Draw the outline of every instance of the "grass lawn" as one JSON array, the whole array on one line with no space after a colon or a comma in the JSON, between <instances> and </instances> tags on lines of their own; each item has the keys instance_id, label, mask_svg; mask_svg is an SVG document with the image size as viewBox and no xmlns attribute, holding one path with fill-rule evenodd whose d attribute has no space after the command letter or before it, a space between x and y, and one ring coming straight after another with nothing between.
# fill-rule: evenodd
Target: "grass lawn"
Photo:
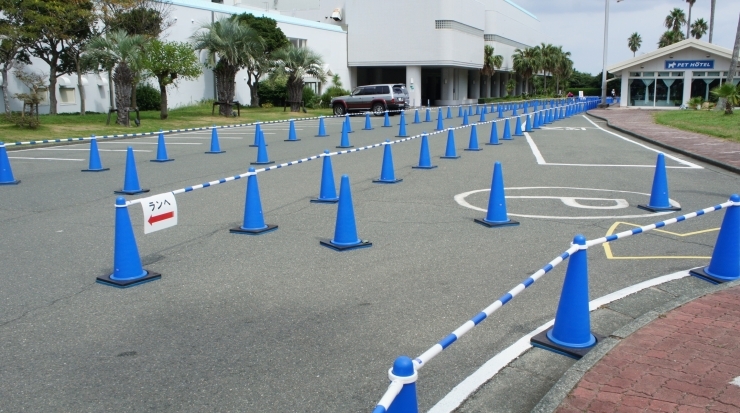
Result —
<instances>
[{"instance_id":1,"label":"grass lawn","mask_svg":"<svg viewBox=\"0 0 740 413\"><path fill-rule=\"evenodd\" d=\"M711 111L681 110L679 111L660 111L655 114L656 123L680 129L732 140L740 143L740 113L736 109L732 115L725 115L723 111Z\"/></svg>"},{"instance_id":2,"label":"grass lawn","mask_svg":"<svg viewBox=\"0 0 740 413\"><path fill-rule=\"evenodd\" d=\"M155 132L161 130L181 129L210 126L214 124L219 125L250 123L256 121L265 121L326 115L332 115L331 109L308 109L308 113L292 113L288 110L284 113L282 108L241 108L241 117L233 117L227 118L218 116L218 107L215 115L211 115L212 103L209 102L170 110L168 120L159 120L159 111L141 112L141 126L123 127L115 124L115 113L111 114L111 125L106 126L107 114L69 115L40 115L41 126L37 129L20 128L14 124L8 122L4 116L0 116L0 141L9 142L89 136L93 134L100 136L127 133ZM136 113L131 113L132 125Z\"/></svg>"}]
</instances>

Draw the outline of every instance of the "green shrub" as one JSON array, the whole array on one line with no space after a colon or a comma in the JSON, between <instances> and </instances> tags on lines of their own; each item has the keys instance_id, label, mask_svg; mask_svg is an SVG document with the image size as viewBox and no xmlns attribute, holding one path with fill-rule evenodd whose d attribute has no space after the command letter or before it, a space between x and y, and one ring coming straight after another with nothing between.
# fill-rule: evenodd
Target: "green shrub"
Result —
<instances>
[{"instance_id":1,"label":"green shrub","mask_svg":"<svg viewBox=\"0 0 740 413\"><path fill-rule=\"evenodd\" d=\"M305 107L312 109L316 108L319 105L321 97L314 92L312 88L308 87L304 87L303 92L303 99Z\"/></svg>"},{"instance_id":2,"label":"green shrub","mask_svg":"<svg viewBox=\"0 0 740 413\"><path fill-rule=\"evenodd\" d=\"M259 83L258 93L261 107L265 107L264 105L268 103L274 106L282 106L284 101L288 100L287 93L287 88L285 83L279 80L275 81L267 80Z\"/></svg>"},{"instance_id":3,"label":"green shrub","mask_svg":"<svg viewBox=\"0 0 740 413\"><path fill-rule=\"evenodd\" d=\"M161 96L159 90L158 90L146 83L140 83L136 89L136 103L140 111L151 111L160 110L161 102Z\"/></svg>"},{"instance_id":4,"label":"green shrub","mask_svg":"<svg viewBox=\"0 0 740 413\"><path fill-rule=\"evenodd\" d=\"M275 106L270 102L265 102L260 104L260 106L263 108L272 108Z\"/></svg>"},{"instance_id":5,"label":"green shrub","mask_svg":"<svg viewBox=\"0 0 740 413\"><path fill-rule=\"evenodd\" d=\"M19 113L12 112L10 115L6 115L6 120L11 123L12 123L21 128L37 129L40 125L40 121L35 114L31 115L27 114L23 116Z\"/></svg>"},{"instance_id":6,"label":"green shrub","mask_svg":"<svg viewBox=\"0 0 740 413\"><path fill-rule=\"evenodd\" d=\"M325 92L321 96L320 102L322 107L329 107L332 98L339 96L348 95L350 94L350 91L341 88L337 86L334 86L327 88Z\"/></svg>"}]
</instances>

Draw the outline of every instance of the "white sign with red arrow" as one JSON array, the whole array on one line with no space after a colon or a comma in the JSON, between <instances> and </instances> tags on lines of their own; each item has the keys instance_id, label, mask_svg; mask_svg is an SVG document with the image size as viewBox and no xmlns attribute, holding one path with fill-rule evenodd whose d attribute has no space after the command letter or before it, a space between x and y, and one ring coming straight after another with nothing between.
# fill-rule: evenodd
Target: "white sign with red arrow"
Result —
<instances>
[{"instance_id":1,"label":"white sign with red arrow","mask_svg":"<svg viewBox=\"0 0 740 413\"><path fill-rule=\"evenodd\" d=\"M141 203L144 215L144 233L147 234L177 225L177 207L174 194L170 193L165 193L142 199Z\"/></svg>"}]
</instances>

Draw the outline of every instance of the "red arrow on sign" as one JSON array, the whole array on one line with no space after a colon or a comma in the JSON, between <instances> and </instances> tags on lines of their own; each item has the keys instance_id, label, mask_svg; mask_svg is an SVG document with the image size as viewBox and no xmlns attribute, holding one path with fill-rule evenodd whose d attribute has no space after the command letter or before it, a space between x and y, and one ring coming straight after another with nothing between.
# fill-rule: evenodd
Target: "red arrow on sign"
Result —
<instances>
[{"instance_id":1,"label":"red arrow on sign","mask_svg":"<svg viewBox=\"0 0 740 413\"><path fill-rule=\"evenodd\" d=\"M160 215L151 215L148 221L149 224L152 225L157 222L163 221L174 217L174 213L175 212L171 211Z\"/></svg>"}]
</instances>

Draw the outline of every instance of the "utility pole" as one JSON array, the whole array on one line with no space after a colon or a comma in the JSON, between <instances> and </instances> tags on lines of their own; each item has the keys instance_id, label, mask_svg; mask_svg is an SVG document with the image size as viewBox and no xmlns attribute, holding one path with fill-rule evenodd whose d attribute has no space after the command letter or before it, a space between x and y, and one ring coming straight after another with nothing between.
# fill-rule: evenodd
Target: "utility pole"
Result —
<instances>
[{"instance_id":1,"label":"utility pole","mask_svg":"<svg viewBox=\"0 0 740 413\"><path fill-rule=\"evenodd\" d=\"M709 43L712 43L713 36L714 20L715 11L716 5L716 0L711 0L710 22L709 33L709 37L708 39Z\"/></svg>"}]
</instances>

